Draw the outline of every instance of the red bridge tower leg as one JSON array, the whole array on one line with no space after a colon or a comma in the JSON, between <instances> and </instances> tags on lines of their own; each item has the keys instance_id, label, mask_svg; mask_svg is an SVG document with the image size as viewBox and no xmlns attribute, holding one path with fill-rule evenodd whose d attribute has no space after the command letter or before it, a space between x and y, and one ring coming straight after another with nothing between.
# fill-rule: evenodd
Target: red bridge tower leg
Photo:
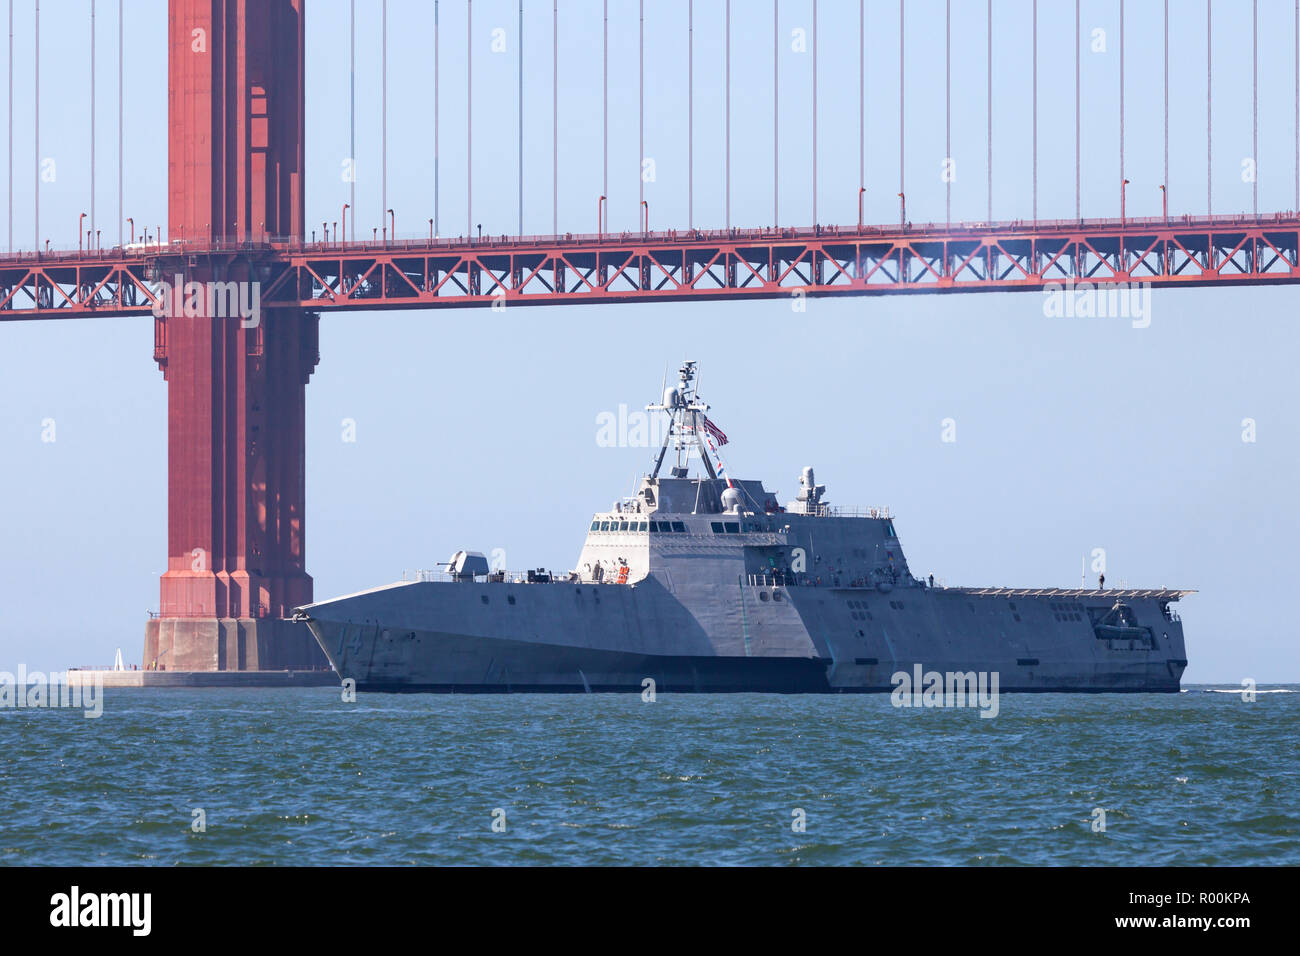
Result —
<instances>
[{"instance_id":1,"label":"red bridge tower leg","mask_svg":"<svg viewBox=\"0 0 1300 956\"><path fill-rule=\"evenodd\" d=\"M168 566L161 580L160 615L146 627L144 664L172 671L278 670L329 666L304 626L283 620L295 606L312 601L312 581L305 571L305 387L317 360L317 314L293 310L261 311L259 296L270 237L303 235L303 0L169 0L169 243L160 259L158 280L172 288L168 309L156 321L155 357L163 371L168 389Z\"/></svg>"}]
</instances>

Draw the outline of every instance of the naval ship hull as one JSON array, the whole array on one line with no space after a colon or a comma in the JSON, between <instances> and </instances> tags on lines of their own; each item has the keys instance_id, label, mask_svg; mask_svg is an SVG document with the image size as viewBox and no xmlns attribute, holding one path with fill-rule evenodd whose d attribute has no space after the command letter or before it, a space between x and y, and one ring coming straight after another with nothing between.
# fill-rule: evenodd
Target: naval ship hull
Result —
<instances>
[{"instance_id":1,"label":"naval ship hull","mask_svg":"<svg viewBox=\"0 0 1300 956\"><path fill-rule=\"evenodd\" d=\"M891 692L899 672L997 673L1001 692L1177 692L1186 663L1181 622L1167 607L1182 591L1138 591L911 588L885 593L873 588L778 585L696 585L676 594L671 583L652 575L634 584L421 581L400 583L300 608L295 616L305 620L341 679L352 679L360 690L399 692L641 692L651 679L656 692L757 692L812 693ZM1124 600L1144 627L1119 634L1099 623L1116 598Z\"/></svg>"}]
</instances>

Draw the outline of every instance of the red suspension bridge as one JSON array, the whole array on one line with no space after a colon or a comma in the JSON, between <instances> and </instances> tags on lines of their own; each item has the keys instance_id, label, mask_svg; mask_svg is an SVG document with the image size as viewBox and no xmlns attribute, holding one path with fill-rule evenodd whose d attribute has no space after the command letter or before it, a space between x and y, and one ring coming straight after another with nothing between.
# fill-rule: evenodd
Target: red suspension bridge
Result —
<instances>
[{"instance_id":1,"label":"red suspension bridge","mask_svg":"<svg viewBox=\"0 0 1300 956\"><path fill-rule=\"evenodd\" d=\"M426 237L399 240L387 196L385 136L383 235L355 239L355 192L334 227L314 233L304 214L304 0L169 0L168 236L143 234L107 248L87 231L76 251L51 250L34 222L37 249L0 256L0 321L154 314L156 359L168 381L169 558L161 583L159 617L148 623L144 658L178 670L260 670L317 666L321 660L306 631L282 619L313 596L305 564L305 386L317 362L317 323L321 311L770 297L1044 289L1055 282L1190 286L1300 282L1300 216L1259 212L1256 190L1251 214L1129 217L1123 212L1123 0L1120 6L1120 217L1085 218L1079 205L1078 58L1076 54L1076 216L1068 220L995 221L992 212L992 2L988 7L990 203L982 223L951 222L951 181L944 223L911 223L903 184L903 8L899 8L900 215L894 224L779 226L776 143L773 155L773 225L745 228L731 225L730 105L731 3L727 2L725 220L721 228L650 229L643 185L641 231L608 231L608 18L605 27L605 174L593 233L560 233L557 178L553 235L473 235L471 211L464 238L439 237L437 205ZM175 284L255 284L261 313L253 323L184 308ZM1300 208L1300 2L1287 28L1295 31L1296 208ZM1037 212L1038 37L1035 1L1033 42L1033 210ZM1168 183L1168 3L1164 4L1164 185ZM817 0L813 0L813 193L816 197ZM951 27L945 33L946 141L951 153ZM1253 48L1253 146L1258 140L1258 55ZM859 5L854 26L865 59L868 17ZM520 233L524 158L521 60L520 115ZM10 229L12 245L12 89L10 81ZM866 137L860 133L860 179L865 181ZM644 10L641 6L641 83L644 90ZM862 112L867 101L861 60L858 80ZM1252 38L1257 47L1260 22L1252 13ZM470 212L472 162L464 186ZM1076 48L1083 48L1076 5ZM1207 145L1212 110L1207 96Z\"/></svg>"}]
</instances>

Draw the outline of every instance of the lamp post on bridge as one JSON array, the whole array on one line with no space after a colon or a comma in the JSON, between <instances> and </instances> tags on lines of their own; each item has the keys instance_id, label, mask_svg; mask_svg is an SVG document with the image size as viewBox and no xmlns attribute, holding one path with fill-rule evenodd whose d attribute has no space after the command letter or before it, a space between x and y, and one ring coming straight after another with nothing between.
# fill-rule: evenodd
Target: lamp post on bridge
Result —
<instances>
[{"instance_id":1,"label":"lamp post on bridge","mask_svg":"<svg viewBox=\"0 0 1300 956\"><path fill-rule=\"evenodd\" d=\"M83 231L84 221L87 217L87 213L84 212L80 214L79 221L79 253L81 253L83 249Z\"/></svg>"},{"instance_id":2,"label":"lamp post on bridge","mask_svg":"<svg viewBox=\"0 0 1300 956\"><path fill-rule=\"evenodd\" d=\"M900 226L906 227L906 213L905 194L901 192L897 194L900 201Z\"/></svg>"},{"instance_id":3,"label":"lamp post on bridge","mask_svg":"<svg viewBox=\"0 0 1300 956\"><path fill-rule=\"evenodd\" d=\"M391 236L394 242L396 239L395 214L393 209L389 208L387 212L390 218L391 226Z\"/></svg>"},{"instance_id":4,"label":"lamp post on bridge","mask_svg":"<svg viewBox=\"0 0 1300 956\"><path fill-rule=\"evenodd\" d=\"M134 245L134 222L132 217L127 217L126 221L129 225L130 229L130 236L129 243Z\"/></svg>"},{"instance_id":5,"label":"lamp post on bridge","mask_svg":"<svg viewBox=\"0 0 1300 956\"><path fill-rule=\"evenodd\" d=\"M346 242L347 238L346 217L347 210L351 207L348 203L344 203L342 206L343 241Z\"/></svg>"},{"instance_id":6,"label":"lamp post on bridge","mask_svg":"<svg viewBox=\"0 0 1300 956\"><path fill-rule=\"evenodd\" d=\"M647 238L649 233L648 222L648 201L642 199L641 204L643 208L643 238Z\"/></svg>"},{"instance_id":7,"label":"lamp post on bridge","mask_svg":"<svg viewBox=\"0 0 1300 956\"><path fill-rule=\"evenodd\" d=\"M1167 192L1165 184L1161 184L1159 188L1162 194L1162 216L1165 224L1168 224Z\"/></svg>"},{"instance_id":8,"label":"lamp post on bridge","mask_svg":"<svg viewBox=\"0 0 1300 956\"><path fill-rule=\"evenodd\" d=\"M604 205L607 198L605 195L600 195L598 202L598 234L602 239L604 235L604 220L603 216Z\"/></svg>"},{"instance_id":9,"label":"lamp post on bridge","mask_svg":"<svg viewBox=\"0 0 1300 956\"><path fill-rule=\"evenodd\" d=\"M1122 226L1126 226L1126 186L1131 182L1127 179L1123 179L1121 185L1121 222Z\"/></svg>"},{"instance_id":10,"label":"lamp post on bridge","mask_svg":"<svg viewBox=\"0 0 1300 956\"><path fill-rule=\"evenodd\" d=\"M860 187L858 199L858 210L859 214L858 223L858 231L861 233L864 227L864 196L866 191L865 187Z\"/></svg>"}]
</instances>

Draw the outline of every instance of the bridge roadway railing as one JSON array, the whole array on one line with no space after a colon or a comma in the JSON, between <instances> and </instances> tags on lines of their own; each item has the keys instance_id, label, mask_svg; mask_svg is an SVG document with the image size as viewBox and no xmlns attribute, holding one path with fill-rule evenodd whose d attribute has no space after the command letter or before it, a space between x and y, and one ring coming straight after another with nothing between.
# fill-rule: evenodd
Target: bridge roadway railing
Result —
<instances>
[{"instance_id":1,"label":"bridge roadway railing","mask_svg":"<svg viewBox=\"0 0 1300 956\"><path fill-rule=\"evenodd\" d=\"M1290 212L1259 216L1171 217L958 224L791 227L516 236L434 237L343 242L284 237L235 240L145 240L107 249L45 250L0 257L0 320L148 313L164 301L160 283L194 268L208 275L251 275L259 288L260 307L317 311L647 301L979 291L1051 291L1070 283L1100 287L1300 283L1300 218Z\"/></svg>"}]
</instances>

